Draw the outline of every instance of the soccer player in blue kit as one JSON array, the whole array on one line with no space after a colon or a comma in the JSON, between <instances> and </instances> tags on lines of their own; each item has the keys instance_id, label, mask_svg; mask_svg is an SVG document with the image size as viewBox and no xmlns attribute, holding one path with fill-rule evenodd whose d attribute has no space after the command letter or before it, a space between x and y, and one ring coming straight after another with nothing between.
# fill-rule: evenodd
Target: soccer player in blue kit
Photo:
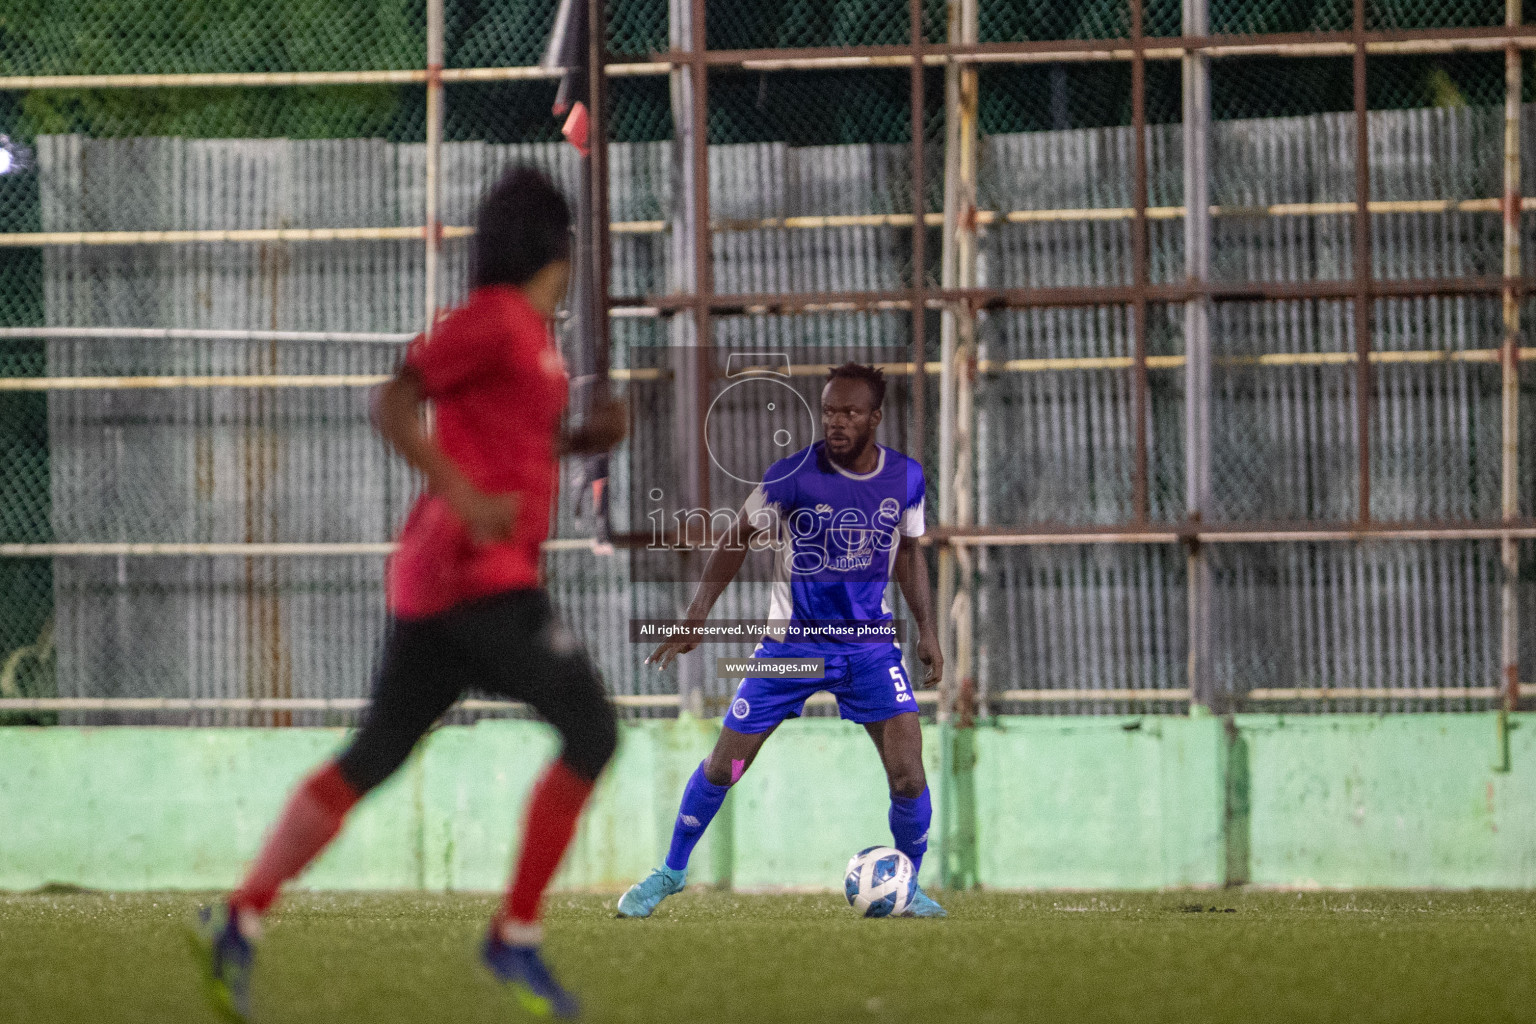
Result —
<instances>
[{"instance_id":1,"label":"soccer player in blue kit","mask_svg":"<svg viewBox=\"0 0 1536 1024\"><path fill-rule=\"evenodd\" d=\"M924 475L919 462L875 442L886 385L880 369L851 362L831 369L821 397L823 440L773 464L738 513L730 530L712 553L686 616L689 625L701 623L743 563L750 546L773 549L776 575L768 624L785 628L781 638L764 637L754 653L756 659L822 658L825 678L746 677L736 693L714 749L686 784L665 863L626 892L618 904L619 917L648 918L662 899L684 888L688 858L734 783L741 778L768 737L787 718L798 716L810 695L826 689L836 698L842 718L864 724L885 767L891 799L889 822L895 845L919 867L927 847L931 805L922 762L922 741L915 697L893 637L856 641L816 633L816 624L889 624L892 617L885 590L894 577L918 625L917 655L925 667L924 687L938 684L943 666L933 617L926 565L916 539L924 532ZM683 637L662 643L647 660L663 668L698 644ZM939 904L918 889L907 916L945 917Z\"/></svg>"}]
</instances>

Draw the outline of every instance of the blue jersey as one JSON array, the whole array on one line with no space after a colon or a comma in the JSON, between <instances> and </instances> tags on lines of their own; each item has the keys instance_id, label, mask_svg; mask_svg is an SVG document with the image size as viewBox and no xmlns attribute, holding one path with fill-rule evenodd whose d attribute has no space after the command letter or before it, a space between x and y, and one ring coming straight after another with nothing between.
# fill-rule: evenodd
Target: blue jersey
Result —
<instances>
[{"instance_id":1,"label":"blue jersey","mask_svg":"<svg viewBox=\"0 0 1536 1024\"><path fill-rule=\"evenodd\" d=\"M771 465L743 508L752 526L771 531L776 577L768 617L771 623L817 622L878 623L893 618L886 594L900 537L919 537L924 531L924 476L920 463L894 450L879 446L877 466L869 474L855 474L831 461L822 441Z\"/></svg>"}]
</instances>

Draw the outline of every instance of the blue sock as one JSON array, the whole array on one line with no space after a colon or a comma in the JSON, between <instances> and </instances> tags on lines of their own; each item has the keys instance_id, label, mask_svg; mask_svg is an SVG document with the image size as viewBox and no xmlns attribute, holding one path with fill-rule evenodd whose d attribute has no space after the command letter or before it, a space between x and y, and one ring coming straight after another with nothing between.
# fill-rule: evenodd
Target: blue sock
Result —
<instances>
[{"instance_id":1,"label":"blue sock","mask_svg":"<svg viewBox=\"0 0 1536 1024\"><path fill-rule=\"evenodd\" d=\"M674 829L671 844L665 862L668 869L676 871L686 868L693 849L720 808L731 787L713 785L705 777L702 762L690 778L685 788Z\"/></svg>"},{"instance_id":2,"label":"blue sock","mask_svg":"<svg viewBox=\"0 0 1536 1024\"><path fill-rule=\"evenodd\" d=\"M889 815L889 823L895 847L910 858L914 865L914 877L921 866L923 857L928 847L928 835L932 814L932 808L929 790L925 787L921 794L913 799L892 794Z\"/></svg>"}]
</instances>

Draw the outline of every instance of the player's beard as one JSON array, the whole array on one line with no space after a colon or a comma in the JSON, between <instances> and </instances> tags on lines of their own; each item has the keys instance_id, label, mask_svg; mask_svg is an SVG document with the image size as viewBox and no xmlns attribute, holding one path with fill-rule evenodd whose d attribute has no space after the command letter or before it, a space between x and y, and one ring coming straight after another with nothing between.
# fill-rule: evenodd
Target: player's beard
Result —
<instances>
[{"instance_id":1,"label":"player's beard","mask_svg":"<svg viewBox=\"0 0 1536 1024\"><path fill-rule=\"evenodd\" d=\"M836 464L846 469L850 469L873 443L873 431L862 436L850 437L848 449L841 453L834 450L829 439L826 448L826 452L829 459Z\"/></svg>"}]
</instances>

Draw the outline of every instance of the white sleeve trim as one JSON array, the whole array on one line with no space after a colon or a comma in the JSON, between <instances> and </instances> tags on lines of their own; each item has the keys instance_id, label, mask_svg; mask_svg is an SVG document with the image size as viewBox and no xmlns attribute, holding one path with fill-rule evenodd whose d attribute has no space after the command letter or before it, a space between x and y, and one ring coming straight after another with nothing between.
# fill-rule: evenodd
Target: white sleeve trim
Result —
<instances>
[{"instance_id":1,"label":"white sleeve trim","mask_svg":"<svg viewBox=\"0 0 1536 1024\"><path fill-rule=\"evenodd\" d=\"M917 503L910 507L904 512L898 525L898 531L902 536L911 537L920 537L926 532L925 517L925 499L920 498Z\"/></svg>"},{"instance_id":2,"label":"white sleeve trim","mask_svg":"<svg viewBox=\"0 0 1536 1024\"><path fill-rule=\"evenodd\" d=\"M754 530L759 529L773 531L777 526L779 519L779 507L767 499L763 486L759 484L749 495L741 508L745 522L749 529Z\"/></svg>"}]
</instances>

